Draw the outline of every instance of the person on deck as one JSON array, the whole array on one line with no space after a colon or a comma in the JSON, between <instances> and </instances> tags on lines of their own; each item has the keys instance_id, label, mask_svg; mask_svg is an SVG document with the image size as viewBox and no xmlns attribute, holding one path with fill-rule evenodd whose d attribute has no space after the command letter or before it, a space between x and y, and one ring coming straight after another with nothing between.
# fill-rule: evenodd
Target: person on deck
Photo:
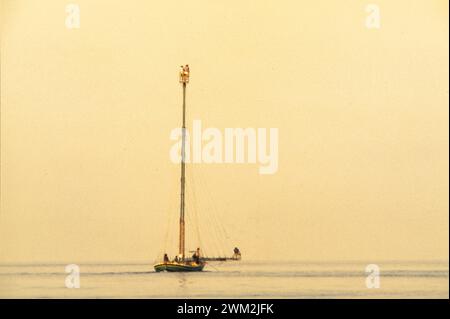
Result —
<instances>
[{"instance_id":1,"label":"person on deck","mask_svg":"<svg viewBox=\"0 0 450 319\"><path fill-rule=\"evenodd\" d=\"M184 76L184 80L187 84L189 81L190 71L189 66L190 65L186 64L183 69L184 73L183 71Z\"/></svg>"},{"instance_id":2,"label":"person on deck","mask_svg":"<svg viewBox=\"0 0 450 319\"><path fill-rule=\"evenodd\" d=\"M164 263L168 263L169 262L169 258L167 254L164 254L164 260L163 258L164 262Z\"/></svg>"},{"instance_id":3,"label":"person on deck","mask_svg":"<svg viewBox=\"0 0 450 319\"><path fill-rule=\"evenodd\" d=\"M240 259L241 257L241 253L238 247L235 247L233 251L234 252L233 257L233 259Z\"/></svg>"},{"instance_id":4,"label":"person on deck","mask_svg":"<svg viewBox=\"0 0 450 319\"><path fill-rule=\"evenodd\" d=\"M184 67L182 64L180 67L180 83L184 82Z\"/></svg>"},{"instance_id":5,"label":"person on deck","mask_svg":"<svg viewBox=\"0 0 450 319\"><path fill-rule=\"evenodd\" d=\"M197 248L197 249L194 253L192 257L195 263L200 264L200 248Z\"/></svg>"}]
</instances>

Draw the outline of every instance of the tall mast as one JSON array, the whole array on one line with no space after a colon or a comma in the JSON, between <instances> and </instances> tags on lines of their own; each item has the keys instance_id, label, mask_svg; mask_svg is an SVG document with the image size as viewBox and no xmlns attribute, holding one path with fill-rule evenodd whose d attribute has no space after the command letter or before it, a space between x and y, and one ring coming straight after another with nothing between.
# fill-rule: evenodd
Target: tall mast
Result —
<instances>
[{"instance_id":1,"label":"tall mast","mask_svg":"<svg viewBox=\"0 0 450 319\"><path fill-rule=\"evenodd\" d=\"M180 214L179 237L179 256L180 254L183 260L185 256L185 217L184 219L185 211L185 158L186 150L185 152L186 142L186 87L189 80L189 68L187 64L186 66L181 68L180 75L180 81L182 84L183 89L182 122L182 136L181 159L181 177L180 182L181 186L180 207Z\"/></svg>"}]
</instances>

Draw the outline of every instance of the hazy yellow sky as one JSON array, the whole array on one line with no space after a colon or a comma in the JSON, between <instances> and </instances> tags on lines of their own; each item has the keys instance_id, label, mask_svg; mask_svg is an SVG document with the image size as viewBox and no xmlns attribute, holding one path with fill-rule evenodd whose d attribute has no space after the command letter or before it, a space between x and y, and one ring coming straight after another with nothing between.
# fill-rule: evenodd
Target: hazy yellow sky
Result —
<instances>
[{"instance_id":1,"label":"hazy yellow sky","mask_svg":"<svg viewBox=\"0 0 450 319\"><path fill-rule=\"evenodd\" d=\"M205 245L216 237L207 227L212 205L229 237L230 249L238 244L247 259L264 259L275 256L281 259L320 260L448 260L449 219L448 140L448 0L307 1L148 1L74 0L80 7L80 29L66 29L66 0L1 0L1 177L0 262L20 262L151 261L164 248L168 221L170 241L176 242L177 230L179 167L169 160L170 131L180 124L181 91L177 76L179 64L190 63L192 73L188 91L188 124L199 118L206 127L279 127L279 171L273 175L258 175L258 164L197 165L188 169L188 216L196 208L203 227L200 231ZM381 11L381 29L368 29L365 25L367 3L376 3ZM172 243L170 254L176 253Z\"/></svg>"}]
</instances>

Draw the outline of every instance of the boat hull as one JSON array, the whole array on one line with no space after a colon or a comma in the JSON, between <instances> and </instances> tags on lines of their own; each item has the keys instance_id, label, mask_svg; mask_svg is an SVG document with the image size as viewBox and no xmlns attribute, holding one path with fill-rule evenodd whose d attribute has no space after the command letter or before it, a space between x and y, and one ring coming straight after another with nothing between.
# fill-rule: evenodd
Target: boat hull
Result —
<instances>
[{"instance_id":1,"label":"boat hull","mask_svg":"<svg viewBox=\"0 0 450 319\"><path fill-rule=\"evenodd\" d=\"M181 263L175 263L172 262L168 263L161 263L154 265L154 268L156 272L166 271L171 272L197 272L202 271L205 265L204 263L199 264Z\"/></svg>"}]
</instances>

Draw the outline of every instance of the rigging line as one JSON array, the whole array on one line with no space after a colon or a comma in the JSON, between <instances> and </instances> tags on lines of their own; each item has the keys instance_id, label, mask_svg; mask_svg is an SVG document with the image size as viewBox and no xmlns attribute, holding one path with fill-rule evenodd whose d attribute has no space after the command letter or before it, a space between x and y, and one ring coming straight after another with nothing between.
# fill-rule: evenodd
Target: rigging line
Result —
<instances>
[{"instance_id":1,"label":"rigging line","mask_svg":"<svg viewBox=\"0 0 450 319\"><path fill-rule=\"evenodd\" d=\"M221 220L219 216L220 215L214 200L213 201L213 196L211 192L208 189L207 191L209 192L209 196L211 200L213 208L213 215L218 221L222 221ZM229 238L228 233L227 235L226 229L222 222L220 222L219 224L218 222L219 229L224 237L224 239L228 240Z\"/></svg>"},{"instance_id":2,"label":"rigging line","mask_svg":"<svg viewBox=\"0 0 450 319\"><path fill-rule=\"evenodd\" d=\"M218 236L220 239L222 254L223 256L227 256L226 251L228 251L227 236L225 232L224 233L224 228L223 221L219 216L216 201L215 203L214 197L210 189L209 188L205 190L208 194L207 196L209 201L212 208L212 213L211 215L215 222L215 225L217 225L217 232Z\"/></svg>"},{"instance_id":3,"label":"rigging line","mask_svg":"<svg viewBox=\"0 0 450 319\"><path fill-rule=\"evenodd\" d=\"M221 240L219 232L217 232L217 221L213 219L214 215L212 211L208 211L207 218L209 224L211 229L212 229L213 235L215 239L213 242L216 250L218 254L223 256L224 252L222 248L222 245L220 244ZM202 189L204 189L206 193L207 191L207 186L205 181L201 178L199 178L200 183L203 185ZM200 177L203 176L201 170L199 170L199 173ZM208 202L211 202L209 197L205 200ZM204 197L208 197L207 195Z\"/></svg>"},{"instance_id":4,"label":"rigging line","mask_svg":"<svg viewBox=\"0 0 450 319\"><path fill-rule=\"evenodd\" d=\"M211 234L209 242L212 249L212 251L216 251L216 252L220 253L220 247L218 246L218 242L219 238L217 238L217 235L214 229L212 229L212 234L211 232L207 232ZM214 222L213 222L209 213L208 213L203 216L205 216L204 219L206 222L208 226L214 226ZM210 230L210 227L206 227L206 229ZM206 212L207 210L205 209L204 211Z\"/></svg>"},{"instance_id":5,"label":"rigging line","mask_svg":"<svg viewBox=\"0 0 450 319\"><path fill-rule=\"evenodd\" d=\"M173 216L172 211L173 202L170 195L168 197L168 202L165 206L167 216L166 223L167 221L165 235L163 245L163 250L159 253L162 255L167 252L169 247L168 247L170 235L171 231L170 231L172 223ZM172 188L173 188L171 183L169 183L169 194L173 193L172 192Z\"/></svg>"},{"instance_id":6,"label":"rigging line","mask_svg":"<svg viewBox=\"0 0 450 319\"><path fill-rule=\"evenodd\" d=\"M185 246L187 247L187 251L190 252L193 247L194 244L197 244L195 236L195 222L193 214L193 209L191 201L186 201L185 221L186 225L186 243L190 245ZM186 198L190 197L190 191L188 187L186 190Z\"/></svg>"},{"instance_id":7,"label":"rigging line","mask_svg":"<svg viewBox=\"0 0 450 319\"><path fill-rule=\"evenodd\" d=\"M227 241L227 237L223 230L223 225L222 221L219 217L217 213L217 210L213 208L212 215L212 217L217 225L218 231L218 235L220 236L223 248Z\"/></svg>"},{"instance_id":8,"label":"rigging line","mask_svg":"<svg viewBox=\"0 0 450 319\"><path fill-rule=\"evenodd\" d=\"M221 219L218 216L218 210L216 205L213 199L213 196L208 187L206 190L208 199L209 200L212 207L212 217L216 220L218 225L219 231L224 238L222 239L228 239L229 237L226 232L225 228L221 222L220 223Z\"/></svg>"},{"instance_id":9,"label":"rigging line","mask_svg":"<svg viewBox=\"0 0 450 319\"><path fill-rule=\"evenodd\" d=\"M190 168L187 172L188 185L191 187L187 187L186 191L187 191L186 195L193 200L186 201L187 207L186 222L193 226L186 228L190 230L186 234L189 236L191 245L195 245L195 247L191 247L191 249L202 246L201 238L199 228L199 223L197 215L196 200L193 195L194 191L193 184L191 180L192 178L192 171L190 166L186 166ZM192 235L196 233L197 236Z\"/></svg>"},{"instance_id":10,"label":"rigging line","mask_svg":"<svg viewBox=\"0 0 450 319\"><path fill-rule=\"evenodd\" d=\"M219 248L217 245L219 244L212 238L211 237L210 245L205 244L207 243L202 243L204 248L203 250L204 252L204 256L206 256L210 255L211 251L213 252L215 251L219 252ZM193 188L194 195L196 199L195 201L197 208L199 202L197 199L196 188L197 190L195 179L195 174L196 173L192 172L192 182L194 187ZM206 222L211 224L211 222L209 214L206 214L206 218L203 218L203 222ZM198 214L197 215L200 221L201 214L200 213L201 210L198 210ZM205 212L208 210L204 209L202 210ZM199 228L201 227L199 221ZM214 232L214 237L216 237L215 234ZM208 229L208 227L205 228ZM192 170L195 171L197 170ZM212 250L209 249L211 248Z\"/></svg>"},{"instance_id":11,"label":"rigging line","mask_svg":"<svg viewBox=\"0 0 450 319\"><path fill-rule=\"evenodd\" d=\"M169 217L165 218L165 227L163 245L162 249L160 245L160 248L156 251L156 255L155 260L159 260L159 258L164 251L166 247L165 246L166 240L167 242L168 234L168 230L169 225L168 218Z\"/></svg>"},{"instance_id":12,"label":"rigging line","mask_svg":"<svg viewBox=\"0 0 450 319\"><path fill-rule=\"evenodd\" d=\"M211 210L211 206L210 204L208 205L209 201L210 202L207 193L206 188L208 187L205 182L204 179L200 179L204 186L205 192L206 204L208 208L208 216L209 224L211 227L211 229L214 234L214 239L215 249L216 251L219 256L223 255L222 239L218 230L218 222L214 217L213 211Z\"/></svg>"},{"instance_id":13,"label":"rigging line","mask_svg":"<svg viewBox=\"0 0 450 319\"><path fill-rule=\"evenodd\" d=\"M212 198L213 197L211 192L208 187L207 188L205 184L205 191L207 194L207 200L211 206L212 210L210 215L214 222L214 226L216 226L217 230L217 235L219 240L222 244L221 247L221 251L222 255L226 255L225 254L223 250L223 243L225 243L228 236L224 230L224 227L219 217L218 216L218 210ZM205 183L203 179L200 180L204 183ZM201 176L205 176L202 173Z\"/></svg>"},{"instance_id":14,"label":"rigging line","mask_svg":"<svg viewBox=\"0 0 450 319\"><path fill-rule=\"evenodd\" d=\"M194 215L195 219L197 219L197 223L195 223L196 230L197 232L198 240L200 247L203 247L203 243L202 242L200 233L199 224L200 220L198 214L197 200L196 196L194 180L193 175L193 167L191 167L190 170L189 178L191 181L191 190L193 202L194 209L193 207Z\"/></svg>"},{"instance_id":15,"label":"rigging line","mask_svg":"<svg viewBox=\"0 0 450 319\"><path fill-rule=\"evenodd\" d=\"M195 215L198 220L197 226L197 230L199 238L199 241L203 251L203 255L207 255L208 253L208 249L204 244L201 239L200 232L200 213L199 213L197 197L196 192L196 185L194 175L194 169L192 169L190 174L192 194L193 201L195 208L194 207L195 213Z\"/></svg>"},{"instance_id":16,"label":"rigging line","mask_svg":"<svg viewBox=\"0 0 450 319\"><path fill-rule=\"evenodd\" d=\"M186 214L187 218L187 222L189 223L191 231L187 233L188 239L189 237L189 242L188 251L191 252L197 248L200 247L203 251L203 246L198 237L197 234L196 227L197 229L195 217L193 214L193 209L191 205L189 203L189 210L190 214L188 217Z\"/></svg>"},{"instance_id":17,"label":"rigging line","mask_svg":"<svg viewBox=\"0 0 450 319\"><path fill-rule=\"evenodd\" d=\"M178 185L175 186L176 177L175 179L174 177L173 182L169 182L169 186L170 190L169 195L169 200L168 211L167 213L169 217L168 229L168 239L166 245L168 244L167 251L173 251L177 252L179 250L176 246L177 233L178 227L176 227L177 223L178 212L178 208L176 204L177 202L175 194L179 195L178 192L179 190ZM171 195L174 194L174 196Z\"/></svg>"}]
</instances>

